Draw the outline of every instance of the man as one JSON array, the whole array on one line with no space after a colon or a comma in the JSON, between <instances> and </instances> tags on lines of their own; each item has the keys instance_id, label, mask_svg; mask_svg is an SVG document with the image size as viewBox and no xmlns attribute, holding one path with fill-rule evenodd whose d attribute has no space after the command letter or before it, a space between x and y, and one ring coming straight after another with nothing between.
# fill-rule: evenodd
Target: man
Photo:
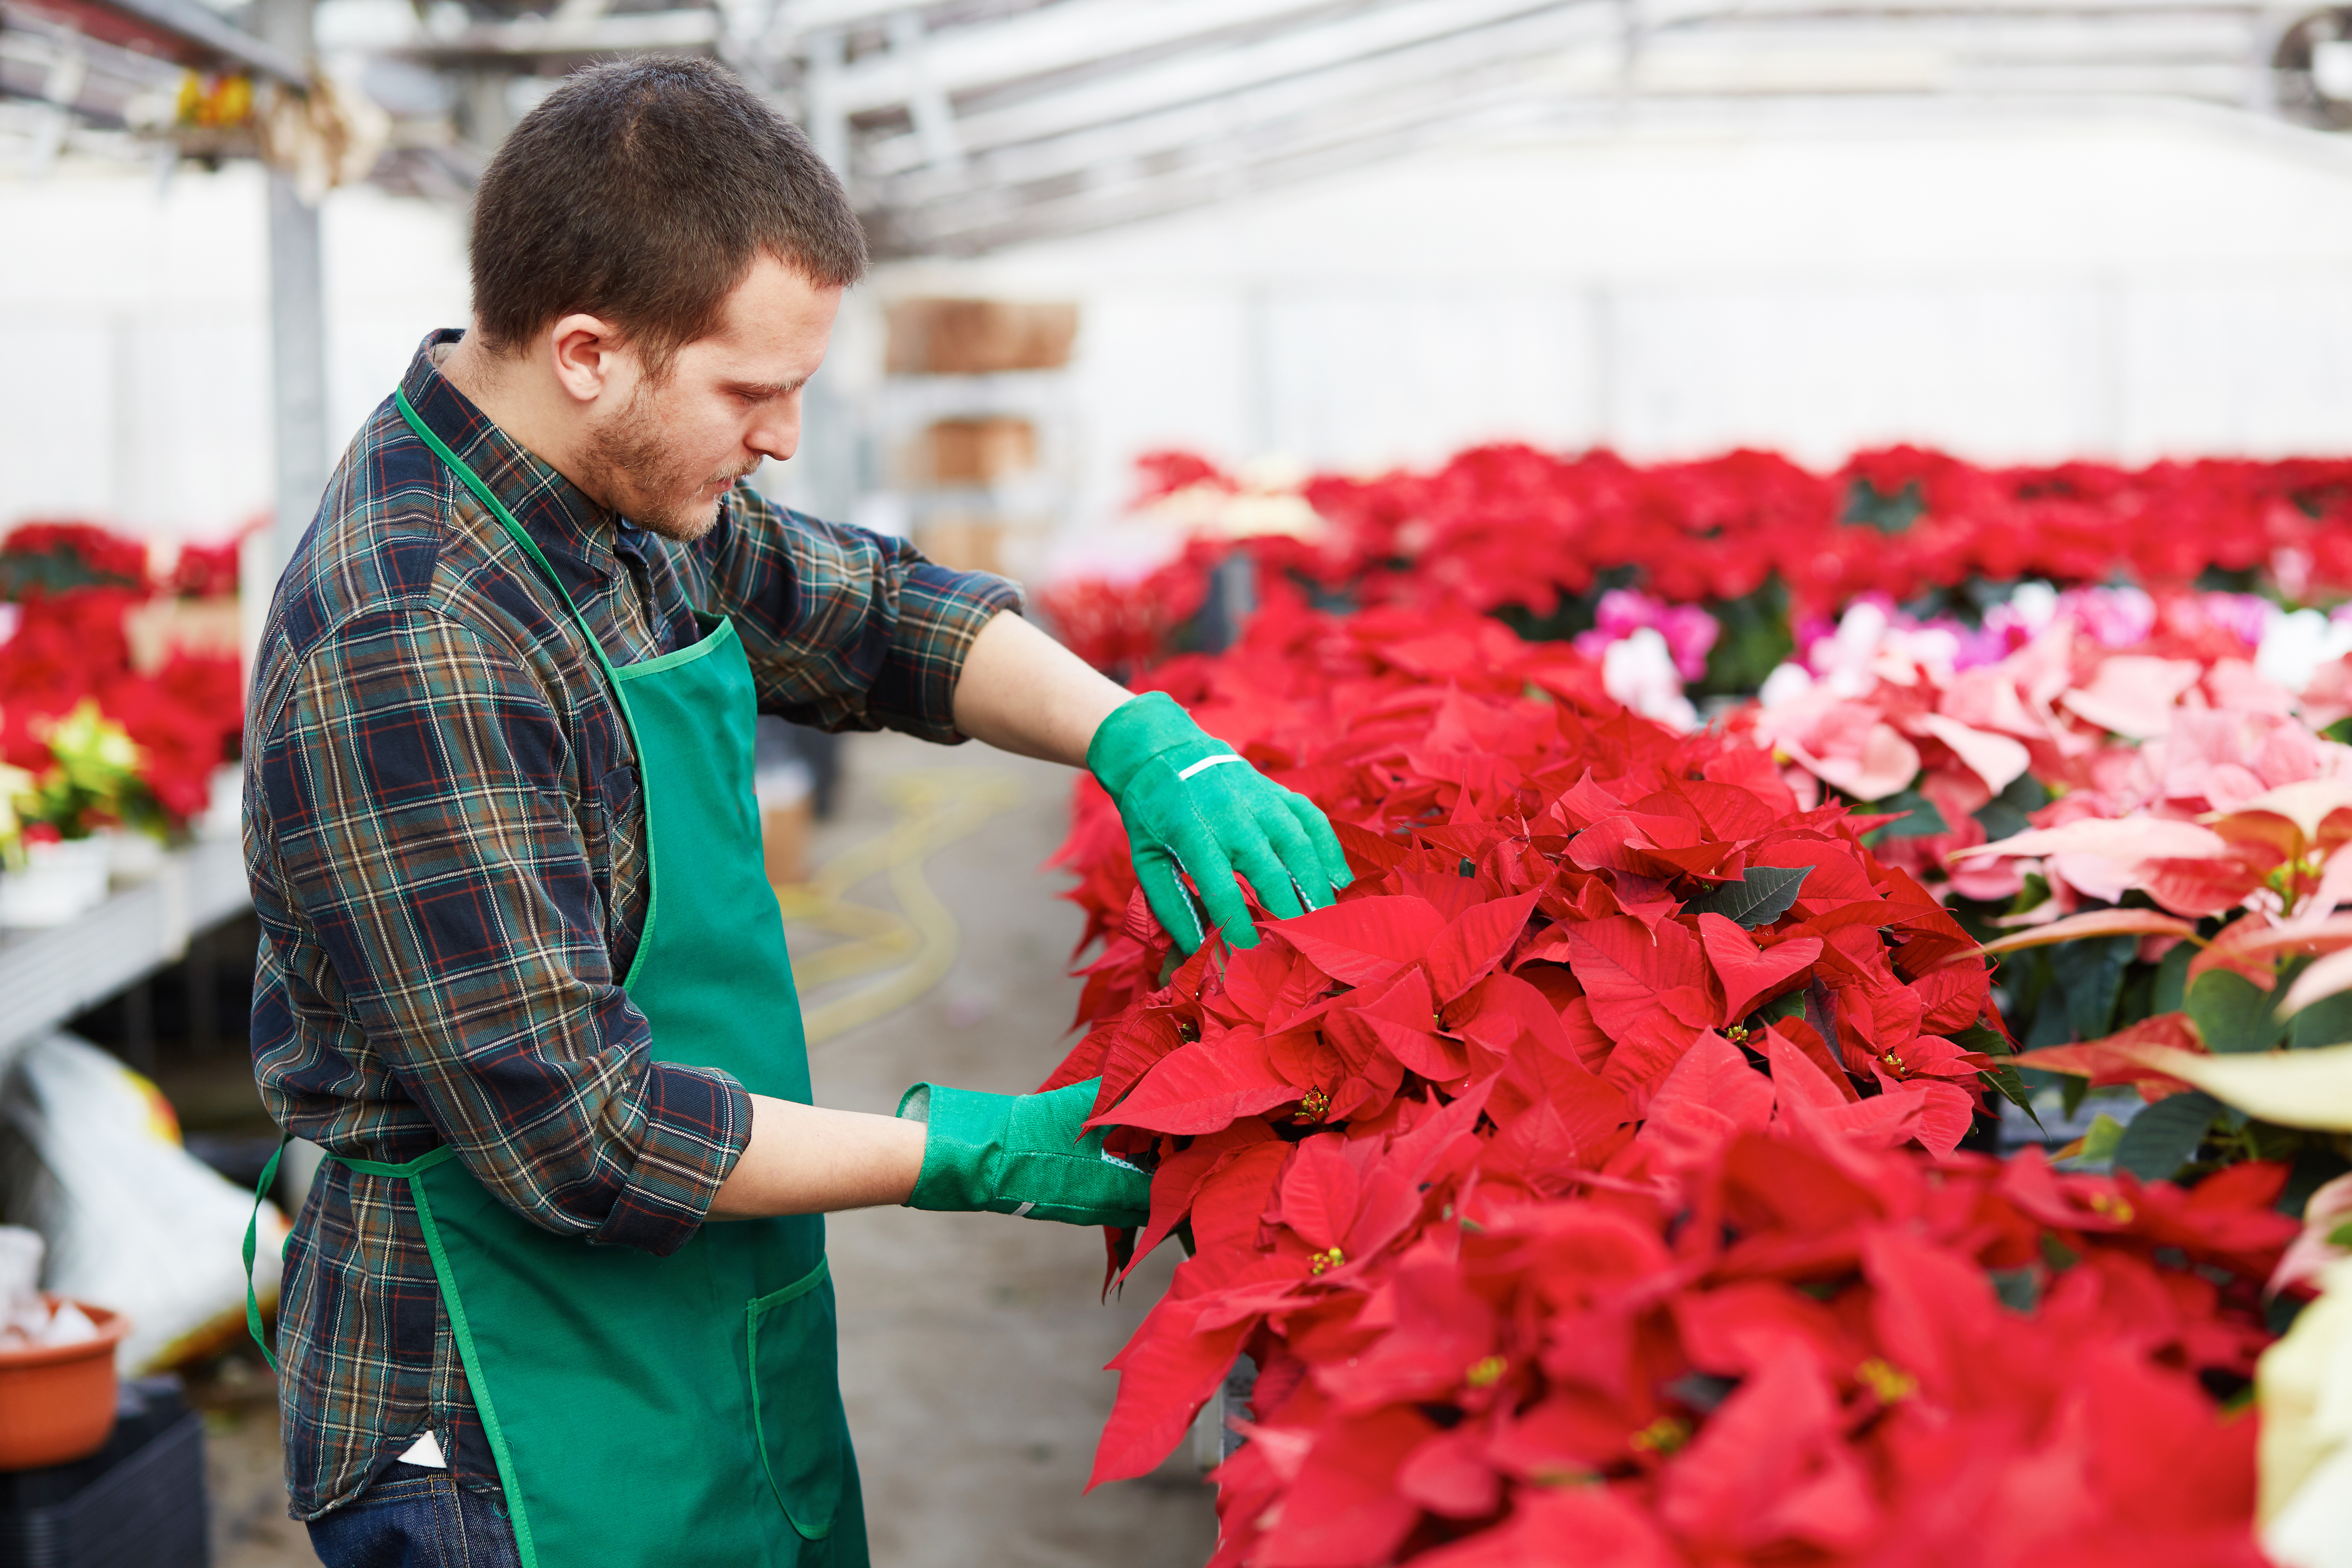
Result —
<instances>
[{"instance_id":1,"label":"man","mask_svg":"<svg viewBox=\"0 0 2352 1568\"><path fill-rule=\"evenodd\" d=\"M800 391L819 368L841 292L864 268L864 242L837 183L797 132L711 64L658 59L583 71L526 117L491 163L476 198L471 330L435 334L347 453L276 594L247 722L247 854L264 938L253 1026L257 1076L275 1118L331 1155L289 1239L278 1339L291 1508L329 1564L864 1563L864 1521L836 1386L822 1213L878 1203L1135 1224L1148 1209L1148 1181L1084 1131L1094 1086L1013 1098L917 1085L893 1118L814 1108L775 900L764 883L751 779L754 710L839 729L884 726L1090 766L1120 803L1152 907L1189 949L1216 925L1239 946L1255 941L1235 872L1276 916L1324 903L1348 870L1321 816L1197 730L1164 695L1133 699L1024 623L1010 584L935 567L901 542L782 512L740 481L795 448Z\"/></svg>"}]
</instances>

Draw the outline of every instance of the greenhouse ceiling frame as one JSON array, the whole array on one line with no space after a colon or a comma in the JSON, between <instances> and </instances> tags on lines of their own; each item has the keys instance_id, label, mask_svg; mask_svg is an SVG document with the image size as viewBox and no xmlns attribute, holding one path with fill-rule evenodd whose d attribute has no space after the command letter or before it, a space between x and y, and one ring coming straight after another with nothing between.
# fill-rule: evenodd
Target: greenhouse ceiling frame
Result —
<instances>
[{"instance_id":1,"label":"greenhouse ceiling frame","mask_svg":"<svg viewBox=\"0 0 2352 1568\"><path fill-rule=\"evenodd\" d=\"M2352 5L2283 10L2257 0L336 0L337 16L371 15L357 35L326 26L317 52L346 63L364 58L452 84L455 104L399 123L378 180L454 195L547 80L587 58L684 50L723 58L802 122L846 182L882 256L967 255L1170 213L1498 130L1606 129L1658 108L1835 100L1992 104L2161 103L2321 130L2352 130ZM198 0L0 0L0 95L100 126L119 123L121 100L157 69L209 59L291 82L310 68L306 0L253 0L268 41L236 30ZM517 97L516 77L541 83Z\"/></svg>"},{"instance_id":2,"label":"greenhouse ceiling frame","mask_svg":"<svg viewBox=\"0 0 2352 1568\"><path fill-rule=\"evenodd\" d=\"M1798 99L2183 102L2332 127L2352 119L2315 86L2313 49L2352 48L2352 23L2339 11L2284 12L2246 0L729 0L721 56L771 86L846 179L885 255L964 254L1130 221L1378 160L1486 127L1591 123L1643 105Z\"/></svg>"}]
</instances>

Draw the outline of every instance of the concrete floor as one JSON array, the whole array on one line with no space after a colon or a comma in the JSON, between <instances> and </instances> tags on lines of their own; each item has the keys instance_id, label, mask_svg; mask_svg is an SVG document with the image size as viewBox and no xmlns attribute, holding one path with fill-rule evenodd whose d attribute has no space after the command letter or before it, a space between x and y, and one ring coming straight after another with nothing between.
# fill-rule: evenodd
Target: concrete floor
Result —
<instances>
[{"instance_id":1,"label":"concrete floor","mask_svg":"<svg viewBox=\"0 0 2352 1568\"><path fill-rule=\"evenodd\" d=\"M1081 1495L1117 1379L1101 1369L1164 1289L1174 1249L1147 1263L1119 1300L1097 1302L1103 1263L1100 1232L989 1215L946 1215L887 1209L837 1215L830 1223L830 1249L842 1322L841 1375L863 1478L877 1568L1191 1568L1208 1558L1216 1538L1211 1491L1181 1451L1152 1476ZM1063 836L1068 773L975 746L942 750L895 736L854 736L840 810L814 839L818 864L888 829L892 815L874 784L898 771L945 767L982 770L1016 784L1016 804L929 859L926 878L959 927L959 951L941 983L898 1011L815 1045L811 1058L819 1103L887 1113L907 1084L924 1079L1008 1093L1033 1089L1061 1056L1078 987L1062 970L1081 922L1043 863ZM266 1400L221 1401L213 1436L216 1568L282 1568L310 1561L300 1529L283 1521L275 1429ZM886 909L894 900L879 877L852 896ZM850 981L807 998L812 1007L866 982ZM796 957L823 942L795 931Z\"/></svg>"}]
</instances>

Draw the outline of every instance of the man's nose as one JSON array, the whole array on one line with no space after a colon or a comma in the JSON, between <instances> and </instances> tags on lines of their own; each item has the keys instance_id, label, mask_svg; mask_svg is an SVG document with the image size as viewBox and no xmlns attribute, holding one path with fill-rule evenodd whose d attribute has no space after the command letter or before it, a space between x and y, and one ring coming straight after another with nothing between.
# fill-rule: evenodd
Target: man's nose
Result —
<instances>
[{"instance_id":1,"label":"man's nose","mask_svg":"<svg viewBox=\"0 0 2352 1568\"><path fill-rule=\"evenodd\" d=\"M800 399L796 394L782 408L762 417L746 437L746 445L753 451L778 462L789 460L797 449L801 423Z\"/></svg>"}]
</instances>

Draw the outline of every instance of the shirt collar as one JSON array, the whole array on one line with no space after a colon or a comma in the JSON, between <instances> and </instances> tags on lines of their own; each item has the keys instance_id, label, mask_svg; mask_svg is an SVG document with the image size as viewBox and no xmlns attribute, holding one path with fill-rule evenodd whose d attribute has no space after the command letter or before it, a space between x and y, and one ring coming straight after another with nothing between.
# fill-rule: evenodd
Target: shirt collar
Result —
<instances>
[{"instance_id":1,"label":"shirt collar","mask_svg":"<svg viewBox=\"0 0 2352 1568\"><path fill-rule=\"evenodd\" d=\"M402 389L421 421L474 471L523 526L574 598L611 580L618 571L614 550L625 533L630 554L637 553L636 528L592 500L549 464L517 443L443 375L434 362L434 350L457 342L464 334L460 329L441 329L425 336L403 380Z\"/></svg>"}]
</instances>

